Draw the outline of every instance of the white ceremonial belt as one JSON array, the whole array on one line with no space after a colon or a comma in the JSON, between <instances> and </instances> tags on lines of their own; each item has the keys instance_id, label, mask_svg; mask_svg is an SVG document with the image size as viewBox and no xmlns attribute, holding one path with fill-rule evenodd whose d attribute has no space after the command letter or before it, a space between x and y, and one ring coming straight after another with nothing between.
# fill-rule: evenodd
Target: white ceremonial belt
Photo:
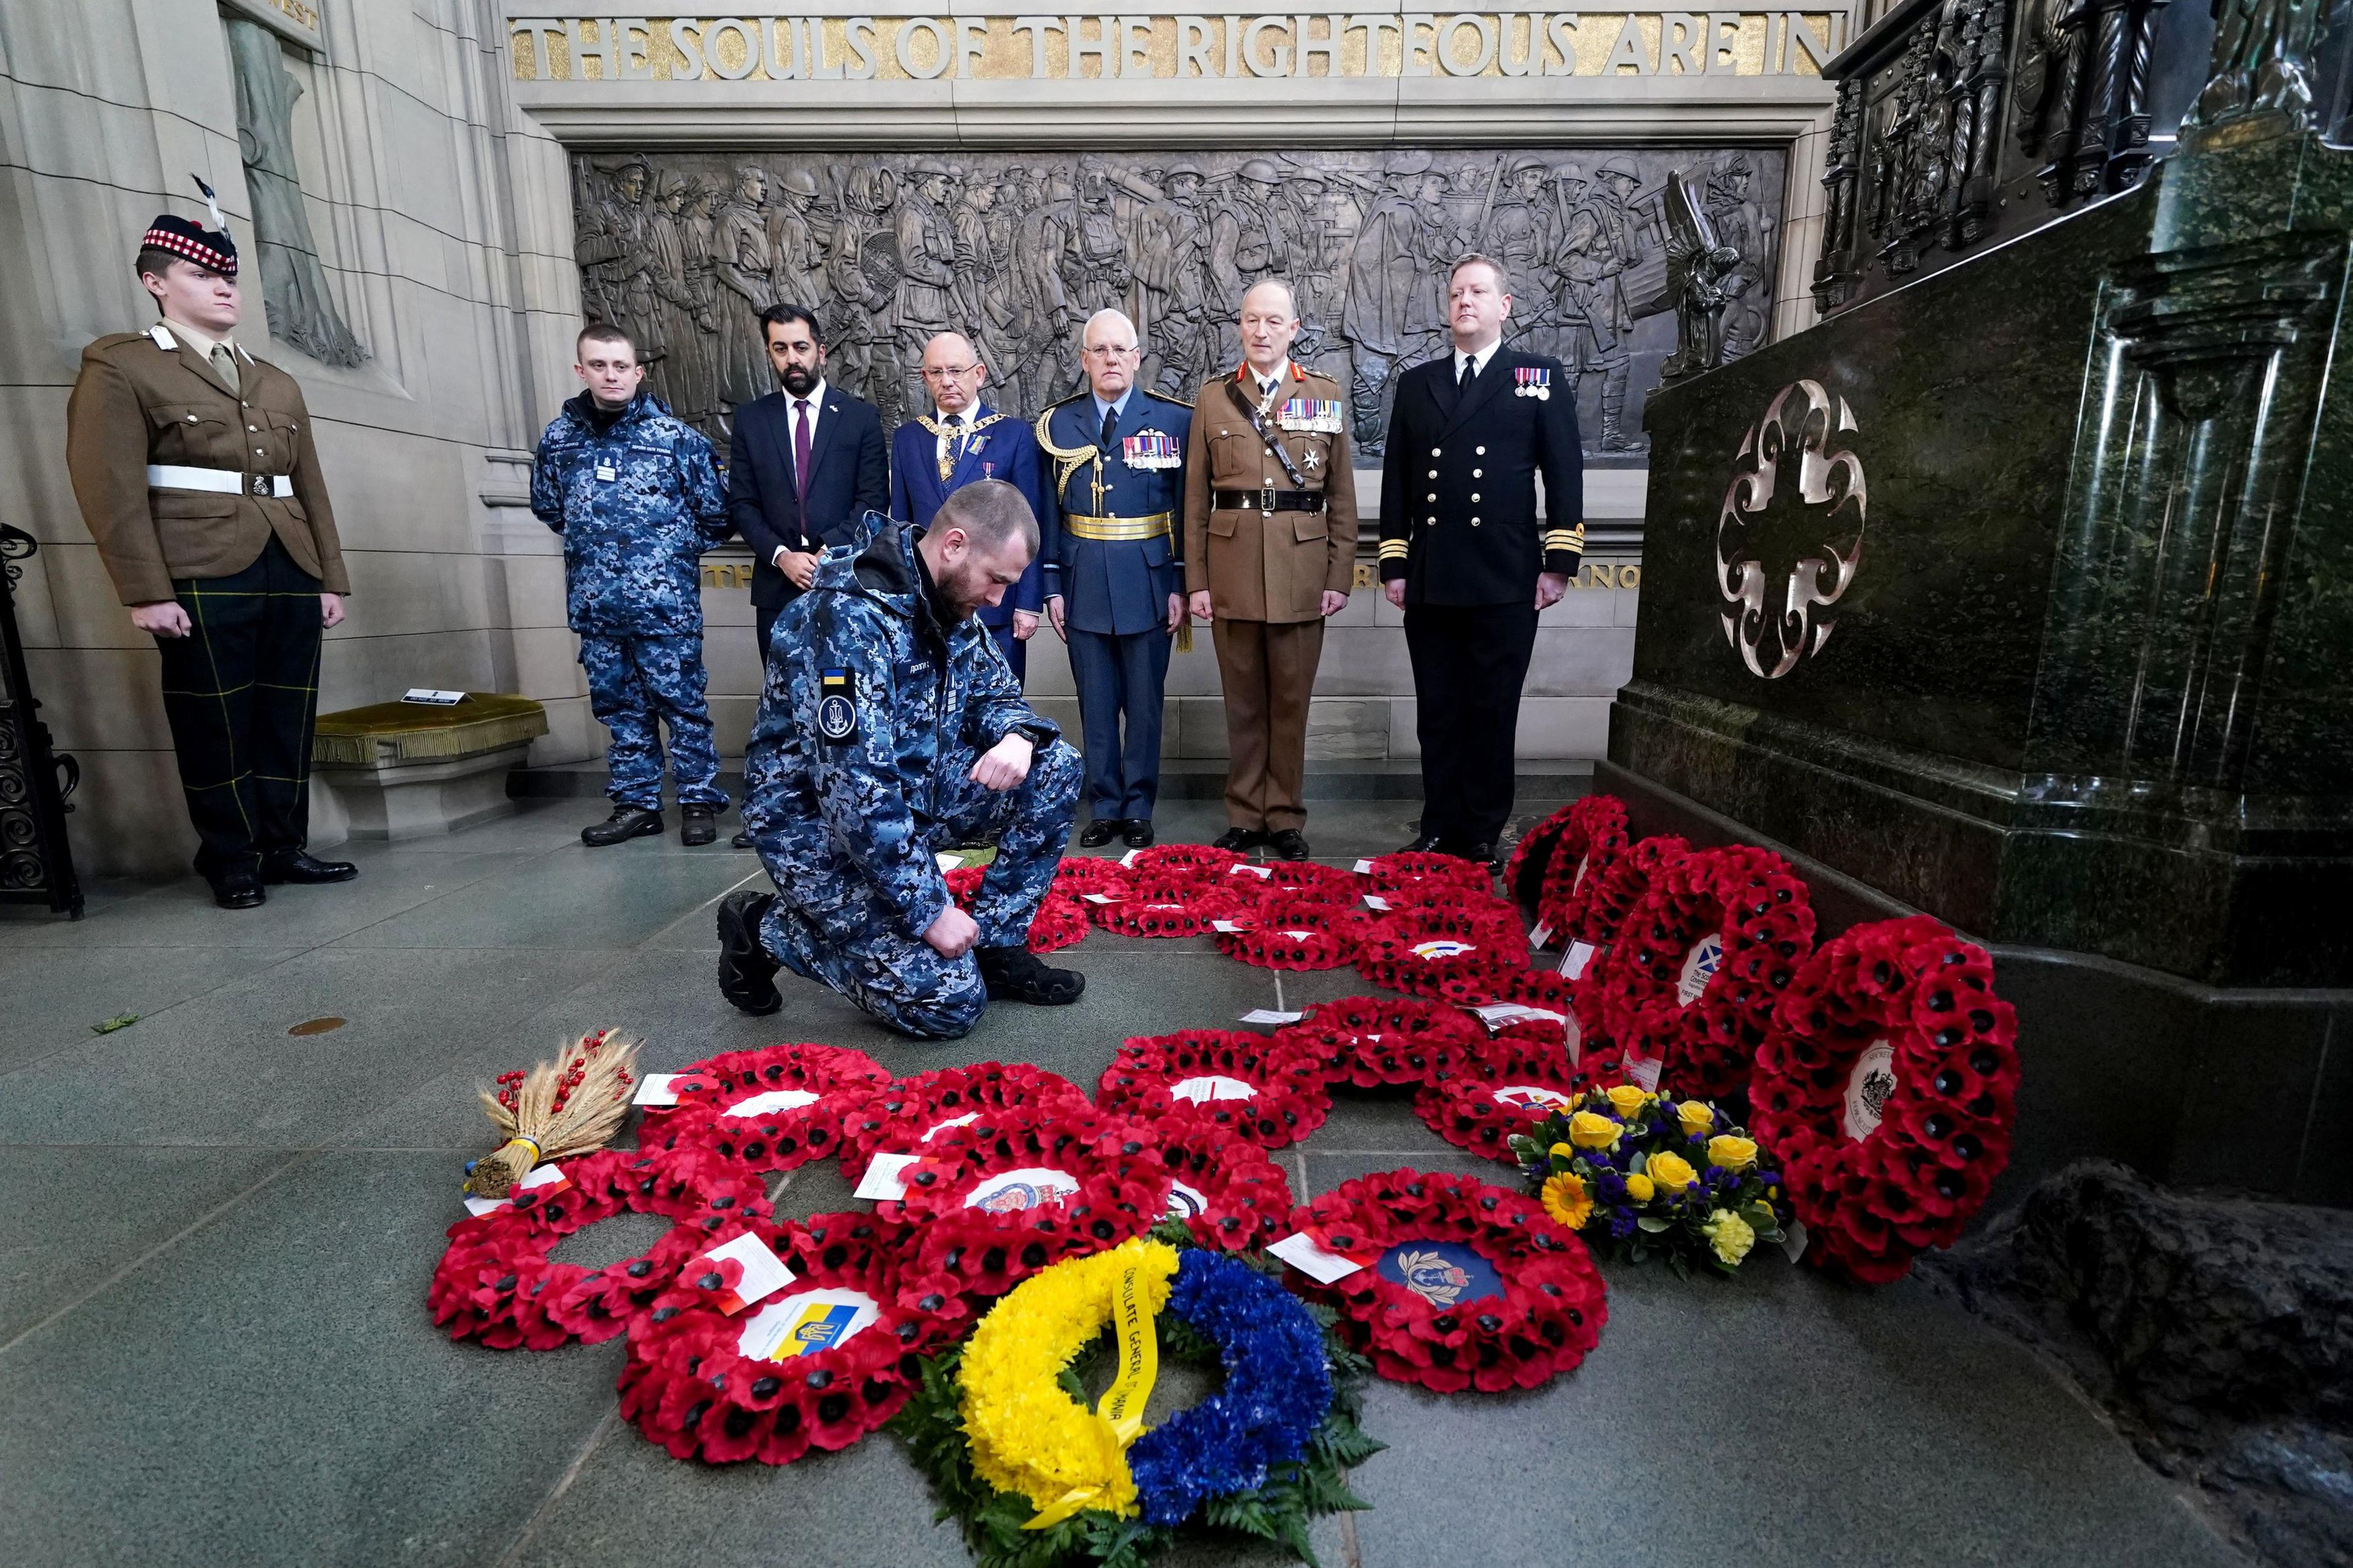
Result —
<instances>
[{"instance_id":1,"label":"white ceremonial belt","mask_svg":"<svg viewBox=\"0 0 2353 1568\"><path fill-rule=\"evenodd\" d=\"M174 465L149 465L146 469L146 483L152 489L185 489L282 499L290 498L294 494L290 476L249 475L238 470Z\"/></svg>"}]
</instances>

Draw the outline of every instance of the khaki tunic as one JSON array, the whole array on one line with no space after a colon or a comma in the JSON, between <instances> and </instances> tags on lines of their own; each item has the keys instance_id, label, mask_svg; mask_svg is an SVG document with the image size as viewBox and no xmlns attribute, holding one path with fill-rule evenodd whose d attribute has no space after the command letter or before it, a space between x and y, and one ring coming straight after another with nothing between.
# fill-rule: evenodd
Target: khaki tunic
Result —
<instances>
[{"instance_id":1,"label":"khaki tunic","mask_svg":"<svg viewBox=\"0 0 2353 1568\"><path fill-rule=\"evenodd\" d=\"M1357 544L1358 522L1345 394L1334 379L1293 364L1266 421L1273 427L1282 404L1293 398L1327 401L1340 406L1337 431L1276 430L1302 479L1294 485L1226 391L1231 374L1210 379L1198 391L1188 440L1184 552L1188 593L1208 591L1219 618L1290 624L1320 620L1322 592L1349 592ZM1269 518L1253 509L1214 509L1212 490L1321 490L1327 498L1322 512L1279 511ZM1242 384L1255 403L1255 377Z\"/></svg>"},{"instance_id":2,"label":"khaki tunic","mask_svg":"<svg viewBox=\"0 0 2353 1568\"><path fill-rule=\"evenodd\" d=\"M322 591L346 595L349 585L303 396L293 378L267 362L238 356L240 391L232 393L206 361L175 339L168 350L148 334L114 334L86 347L67 414L69 476L84 519L123 604L132 605L174 599L174 579L227 577L253 563L274 532L297 564L320 579ZM224 469L248 476L290 476L290 498L148 488L145 470L152 464Z\"/></svg>"}]
</instances>

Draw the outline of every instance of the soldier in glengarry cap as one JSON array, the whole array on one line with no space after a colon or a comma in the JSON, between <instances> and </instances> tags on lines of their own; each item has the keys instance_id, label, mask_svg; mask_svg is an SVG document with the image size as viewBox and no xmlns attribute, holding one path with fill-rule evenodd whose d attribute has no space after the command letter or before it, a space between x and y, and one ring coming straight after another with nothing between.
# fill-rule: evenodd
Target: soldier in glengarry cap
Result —
<instances>
[{"instance_id":1,"label":"soldier in glengarry cap","mask_svg":"<svg viewBox=\"0 0 2353 1568\"><path fill-rule=\"evenodd\" d=\"M87 346L68 409L68 466L84 521L134 626L156 641L164 703L189 815L199 842L194 860L223 909L251 909L265 902L264 884L345 881L357 868L308 855L308 784L322 631L342 622L348 584L306 405L295 380L235 341L241 314L237 251L209 188L201 180L211 227L166 213L141 238L134 267L162 319L145 332L110 334Z\"/></svg>"}]
</instances>

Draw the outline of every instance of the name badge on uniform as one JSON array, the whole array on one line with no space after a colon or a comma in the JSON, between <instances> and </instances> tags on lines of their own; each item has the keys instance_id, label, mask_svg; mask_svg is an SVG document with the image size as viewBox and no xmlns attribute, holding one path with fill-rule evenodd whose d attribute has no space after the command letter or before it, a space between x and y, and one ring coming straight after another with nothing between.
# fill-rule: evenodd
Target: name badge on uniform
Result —
<instances>
[{"instance_id":1,"label":"name badge on uniform","mask_svg":"<svg viewBox=\"0 0 2353 1568\"><path fill-rule=\"evenodd\" d=\"M1551 373L1547 367L1525 366L1514 369L1514 395L1547 400L1551 395Z\"/></svg>"},{"instance_id":2,"label":"name badge on uniform","mask_svg":"<svg viewBox=\"0 0 2353 1568\"><path fill-rule=\"evenodd\" d=\"M1140 434L1123 438L1123 460L1129 468L1140 470L1166 470L1178 468L1183 460L1181 448L1172 436L1157 430L1147 430Z\"/></svg>"},{"instance_id":3,"label":"name badge on uniform","mask_svg":"<svg viewBox=\"0 0 2353 1568\"><path fill-rule=\"evenodd\" d=\"M600 481L609 482L617 479L618 474L617 467L607 463L598 463L595 469L595 477Z\"/></svg>"},{"instance_id":4,"label":"name badge on uniform","mask_svg":"<svg viewBox=\"0 0 2353 1568\"><path fill-rule=\"evenodd\" d=\"M842 742L857 733L859 720L849 673L846 668L823 668L821 672L821 694L817 711L818 727L821 736L828 742Z\"/></svg>"},{"instance_id":5,"label":"name badge on uniform","mask_svg":"<svg viewBox=\"0 0 2353 1568\"><path fill-rule=\"evenodd\" d=\"M1285 401L1277 412L1277 422L1282 430L1337 435L1342 431L1342 405L1336 400L1293 398Z\"/></svg>"}]
</instances>

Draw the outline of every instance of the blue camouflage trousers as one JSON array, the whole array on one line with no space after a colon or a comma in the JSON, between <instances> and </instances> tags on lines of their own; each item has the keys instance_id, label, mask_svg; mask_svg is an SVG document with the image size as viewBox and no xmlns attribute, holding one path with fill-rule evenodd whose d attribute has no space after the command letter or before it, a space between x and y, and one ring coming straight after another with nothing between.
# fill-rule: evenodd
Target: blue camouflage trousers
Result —
<instances>
[{"instance_id":1,"label":"blue camouflage trousers","mask_svg":"<svg viewBox=\"0 0 2353 1568\"><path fill-rule=\"evenodd\" d=\"M760 933L769 952L793 972L828 985L888 1027L916 1038L952 1039L966 1035L983 1014L988 998L973 955L946 960L919 938L910 939L856 865L843 858L807 865L788 833L776 847L763 842L762 855L779 890ZM971 911L979 931L977 947L1020 945L1056 872L1074 814L1084 765L1075 749L1059 740L1038 752L1024 783L1008 792L989 792L968 777L977 754L962 747L950 748L938 758L941 816L926 837L926 848L992 843L998 848Z\"/></svg>"},{"instance_id":2,"label":"blue camouflage trousers","mask_svg":"<svg viewBox=\"0 0 2353 1568\"><path fill-rule=\"evenodd\" d=\"M705 695L707 680L700 636L612 637L582 635L579 659L586 673L593 714L610 730L607 795L617 805L648 810L661 809L663 755L659 723L668 723L670 740L670 761L681 803L726 808L729 798L716 787L718 757Z\"/></svg>"}]
</instances>

